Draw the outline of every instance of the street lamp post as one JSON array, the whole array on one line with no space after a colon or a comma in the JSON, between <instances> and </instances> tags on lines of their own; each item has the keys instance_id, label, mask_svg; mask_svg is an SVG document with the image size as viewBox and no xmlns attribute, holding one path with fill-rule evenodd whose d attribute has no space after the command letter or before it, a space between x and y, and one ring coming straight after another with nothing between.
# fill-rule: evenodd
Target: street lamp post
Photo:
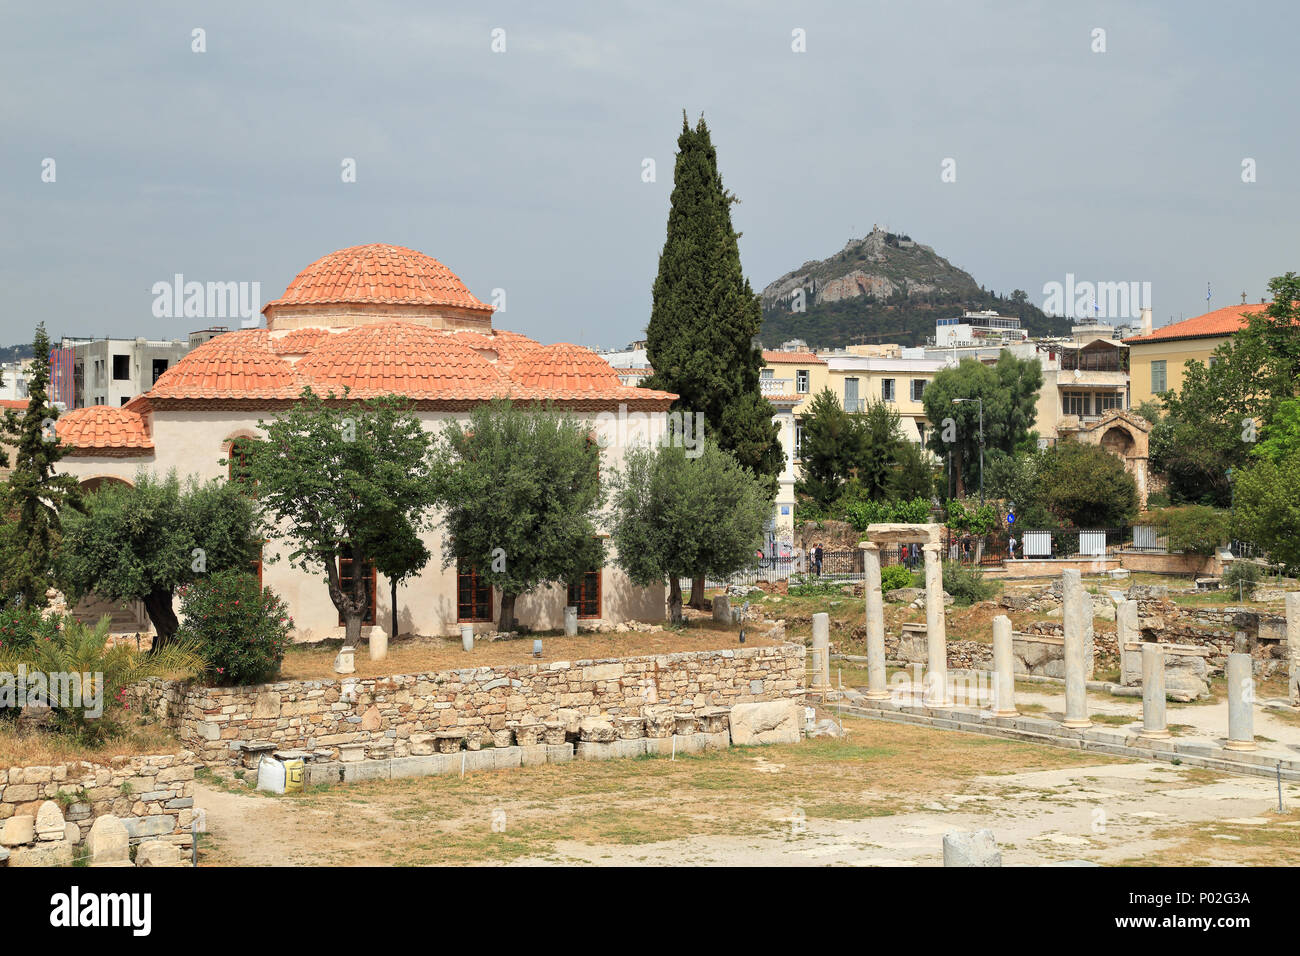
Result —
<instances>
[{"instance_id":1,"label":"street lamp post","mask_svg":"<svg viewBox=\"0 0 1300 956\"><path fill-rule=\"evenodd\" d=\"M974 399L968 398L956 398L952 399L952 405L974 401L978 402L979 410L979 436L980 460L980 476L979 480L980 496L980 506L983 507L984 503L983 474L984 452L983 413L982 396Z\"/></svg>"}]
</instances>

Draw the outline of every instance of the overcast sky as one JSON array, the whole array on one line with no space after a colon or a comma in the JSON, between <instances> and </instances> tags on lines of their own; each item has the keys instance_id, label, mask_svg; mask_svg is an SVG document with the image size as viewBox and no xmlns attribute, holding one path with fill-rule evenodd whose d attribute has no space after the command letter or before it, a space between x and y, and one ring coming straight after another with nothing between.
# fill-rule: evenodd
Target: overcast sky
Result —
<instances>
[{"instance_id":1,"label":"overcast sky","mask_svg":"<svg viewBox=\"0 0 1300 956\"><path fill-rule=\"evenodd\" d=\"M183 273L187 281L260 282L263 303L277 297L299 269L336 248L374 241L411 246L442 260L483 300L504 288L508 307L495 323L547 340L617 347L642 334L662 242L681 110L709 121L726 185L743 200L735 212L745 270L756 290L806 260L829 255L879 222L929 245L999 293L1022 287L1040 305L1048 281L1151 281L1156 324L1198 314L1210 308L1260 299L1270 277L1298 267L1295 238L1300 150L1294 49L1300 6L1292 3L774 3L746 2L361 3L4 3L0 18L0 345L29 340L40 318L54 334L180 337L207 321L153 317L153 284ZM956 182L941 182L941 163L956 160ZM344 159L356 160L356 183L341 181ZM642 182L644 159L657 161L657 181ZM206 53L192 52L194 29L205 30ZM1255 160L1256 182L1242 182L1243 160ZM807 52L792 51L792 31L804 30ZM492 52L493 30L504 30L505 52ZM43 182L44 160L54 159L55 182Z\"/></svg>"}]
</instances>

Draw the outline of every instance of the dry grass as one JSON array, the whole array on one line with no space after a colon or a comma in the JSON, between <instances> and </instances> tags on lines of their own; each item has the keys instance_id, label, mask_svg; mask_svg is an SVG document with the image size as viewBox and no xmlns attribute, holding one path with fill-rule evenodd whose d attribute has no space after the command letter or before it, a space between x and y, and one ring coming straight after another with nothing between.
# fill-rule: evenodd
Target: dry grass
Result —
<instances>
[{"instance_id":1,"label":"dry grass","mask_svg":"<svg viewBox=\"0 0 1300 956\"><path fill-rule=\"evenodd\" d=\"M1125 862L1143 866L1234 865L1273 866L1294 866L1300 863L1300 812L1278 813L1271 811L1259 817L1269 822L1253 824L1213 821L1157 830L1154 836L1171 842L1166 846L1141 858Z\"/></svg>"},{"instance_id":2,"label":"dry grass","mask_svg":"<svg viewBox=\"0 0 1300 956\"><path fill-rule=\"evenodd\" d=\"M292 863L397 865L499 863L528 858L565 862L558 845L567 840L597 845L645 844L694 836L775 834L788 829L792 817L856 819L914 811L933 797L976 776L1098 764L1096 755L876 721L845 719L847 738L807 741L797 745L744 748L680 757L573 763L500 772L341 786L290 797L256 799L267 808L254 814L296 850ZM236 862L231 834L217 831L204 860L213 864ZM492 832L493 810L505 812L506 832Z\"/></svg>"},{"instance_id":3,"label":"dry grass","mask_svg":"<svg viewBox=\"0 0 1300 956\"><path fill-rule=\"evenodd\" d=\"M20 736L12 721L0 722L0 767L19 766L42 766L83 760L98 763L107 763L112 757L176 753L183 748L179 740L163 727L153 723L135 723L128 726L122 735L110 739L98 746L89 746L62 735L47 731L30 731Z\"/></svg>"},{"instance_id":4,"label":"dry grass","mask_svg":"<svg viewBox=\"0 0 1300 956\"><path fill-rule=\"evenodd\" d=\"M417 637L403 638L390 643L387 659L372 663L363 645L356 654L356 677L370 677L422 673L474 667L533 663L533 636L542 638L544 652L540 662L585 660L740 647L736 628L699 620L680 630L577 635L529 635L516 640L476 641L473 651L464 652L458 639ZM281 670L281 680L328 679L336 676L332 665L341 643L336 640L318 644L290 646ZM745 646L773 646L763 634L751 628L747 630Z\"/></svg>"}]
</instances>

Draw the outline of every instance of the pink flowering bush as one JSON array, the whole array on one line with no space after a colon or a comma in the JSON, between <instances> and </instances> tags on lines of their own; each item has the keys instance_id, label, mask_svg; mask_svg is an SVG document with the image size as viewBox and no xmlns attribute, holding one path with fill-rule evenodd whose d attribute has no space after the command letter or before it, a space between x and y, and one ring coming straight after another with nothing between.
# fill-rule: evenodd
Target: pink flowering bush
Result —
<instances>
[{"instance_id":1,"label":"pink flowering bush","mask_svg":"<svg viewBox=\"0 0 1300 956\"><path fill-rule=\"evenodd\" d=\"M208 677L215 683L225 685L256 684L274 679L278 674L293 625L285 604L271 589L260 587L255 576L227 569L180 589L181 609L184 621L178 635L193 639L209 662Z\"/></svg>"},{"instance_id":2,"label":"pink flowering bush","mask_svg":"<svg viewBox=\"0 0 1300 956\"><path fill-rule=\"evenodd\" d=\"M60 615L52 614L48 617L43 617L40 609L12 604L0 608L0 653L7 651L18 652L29 649L38 642L50 643L66 625L67 619Z\"/></svg>"}]
</instances>

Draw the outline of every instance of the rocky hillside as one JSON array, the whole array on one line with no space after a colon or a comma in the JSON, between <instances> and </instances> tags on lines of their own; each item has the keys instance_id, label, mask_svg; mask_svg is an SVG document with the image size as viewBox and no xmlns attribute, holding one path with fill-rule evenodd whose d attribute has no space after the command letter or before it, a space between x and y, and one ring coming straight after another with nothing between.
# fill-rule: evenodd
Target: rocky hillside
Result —
<instances>
[{"instance_id":1,"label":"rocky hillside","mask_svg":"<svg viewBox=\"0 0 1300 956\"><path fill-rule=\"evenodd\" d=\"M995 309L1004 315L1018 316L1032 334L1067 334L1068 321L1047 316L1029 302L1023 291L1004 297L982 288L970 274L956 267L929 247L902 235L876 228L867 237L849 241L839 253L824 260L810 261L769 284L761 293L764 316L761 338L770 348L789 338L802 338L814 347L836 347L860 341L921 345L933 334L935 319L957 316L964 309L978 310Z\"/></svg>"}]
</instances>

